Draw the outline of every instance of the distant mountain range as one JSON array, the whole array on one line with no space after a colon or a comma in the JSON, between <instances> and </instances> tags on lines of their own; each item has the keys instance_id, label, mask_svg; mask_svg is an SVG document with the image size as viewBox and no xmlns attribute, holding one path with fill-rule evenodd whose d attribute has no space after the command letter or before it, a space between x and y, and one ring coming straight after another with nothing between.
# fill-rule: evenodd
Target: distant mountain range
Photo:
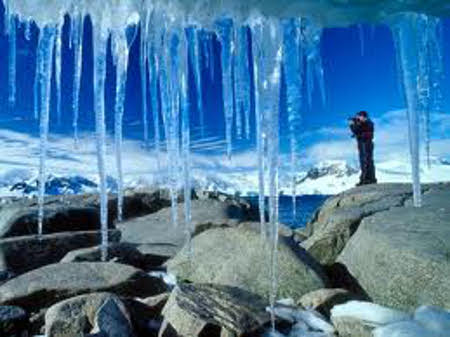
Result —
<instances>
[{"instance_id":1,"label":"distant mountain range","mask_svg":"<svg viewBox=\"0 0 450 337\"><path fill-rule=\"evenodd\" d=\"M339 193L355 186L359 179L359 170L345 161L327 161L318 164L303 172L299 172L295 178L297 194L315 194L330 195ZM230 194L249 195L258 195L258 182L256 170L244 172L229 172L192 170L193 179L192 186L201 189L218 191ZM62 176L52 175L47 179L46 188L46 194L72 194L92 192L97 192L97 176L87 177L79 175ZM388 161L377 164L377 178L379 182L410 182L409 163L398 161ZM37 191L37 177L32 177L28 174L23 174L23 180L18 176L13 180L0 181L0 195L35 195ZM429 182L450 181L450 161L446 159L434 159L430 168L422 167L422 181L425 183ZM292 178L288 172L280 172L279 189L281 194L290 195L292 191ZM127 187L145 187L146 183L140 177L132 178L126 180ZM116 192L117 184L113 177L108 176L108 189L112 192Z\"/></svg>"}]
</instances>

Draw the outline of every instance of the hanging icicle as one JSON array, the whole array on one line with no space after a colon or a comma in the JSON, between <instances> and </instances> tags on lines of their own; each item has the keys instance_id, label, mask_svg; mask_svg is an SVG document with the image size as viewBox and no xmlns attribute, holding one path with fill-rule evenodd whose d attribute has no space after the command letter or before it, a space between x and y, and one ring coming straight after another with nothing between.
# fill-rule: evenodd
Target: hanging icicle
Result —
<instances>
[{"instance_id":1,"label":"hanging icicle","mask_svg":"<svg viewBox=\"0 0 450 337\"><path fill-rule=\"evenodd\" d=\"M200 50L201 44L200 37L200 33L196 27L193 26L186 28L188 51L194 73L194 75L197 95L196 108L199 114L200 126L200 132L202 139L204 136L204 117L203 96L203 92L201 78L201 59Z\"/></svg>"},{"instance_id":2,"label":"hanging icicle","mask_svg":"<svg viewBox=\"0 0 450 337\"><path fill-rule=\"evenodd\" d=\"M418 30L418 15L413 13L401 15L393 26L393 30L397 53L403 80L403 86L405 93L407 107L408 129L408 133L412 173L413 195L414 207L421 207L420 160L420 121L418 105L419 104L418 83L419 61L421 51L417 45L419 31Z\"/></svg>"},{"instance_id":3,"label":"hanging icicle","mask_svg":"<svg viewBox=\"0 0 450 337\"><path fill-rule=\"evenodd\" d=\"M237 43L235 63L235 82L236 104L236 128L238 137L241 138L244 130L247 139L250 139L250 71L249 52L248 48L249 44L248 37L248 26L243 26L238 29L237 36ZM244 120L243 129L240 121Z\"/></svg>"},{"instance_id":4,"label":"hanging icicle","mask_svg":"<svg viewBox=\"0 0 450 337\"><path fill-rule=\"evenodd\" d=\"M8 21L9 27L9 69L8 73L9 77L8 76L9 82L9 98L8 100L10 109L14 108L16 100L16 45L17 41L16 36L16 19L14 15L9 15Z\"/></svg>"},{"instance_id":5,"label":"hanging icicle","mask_svg":"<svg viewBox=\"0 0 450 337\"><path fill-rule=\"evenodd\" d=\"M142 111L143 133L143 137L145 146L147 146L149 137L148 134L148 121L147 82L147 63L148 59L147 50L147 44L149 24L149 12L145 8L141 22L140 56L140 65L141 87Z\"/></svg>"},{"instance_id":6,"label":"hanging icicle","mask_svg":"<svg viewBox=\"0 0 450 337\"><path fill-rule=\"evenodd\" d=\"M308 96L308 100L310 107L312 104L312 97L316 81L318 85L324 107L326 102L325 84L320 45L321 40L322 28L320 27L313 21L305 18L302 22L302 35L305 55L306 69L306 78L307 82L306 87Z\"/></svg>"},{"instance_id":7,"label":"hanging icicle","mask_svg":"<svg viewBox=\"0 0 450 337\"><path fill-rule=\"evenodd\" d=\"M61 83L62 77L61 79L62 74L61 70L62 66L62 44L63 24L61 23L57 28L55 43L55 81L56 97L56 101L57 121L59 126L61 123Z\"/></svg>"},{"instance_id":8,"label":"hanging icicle","mask_svg":"<svg viewBox=\"0 0 450 337\"><path fill-rule=\"evenodd\" d=\"M186 243L189 248L189 254L192 255L192 247L191 238L194 232L191 219L191 179L190 172L191 168L190 161L190 113L191 109L188 97L188 80L187 76L188 72L188 57L186 44L190 44L191 38L187 29L186 34L186 39L180 39L180 66L179 64L181 80L180 95L182 119L181 127L182 147L183 176L184 196L184 229L186 237ZM194 58L199 56L194 54Z\"/></svg>"},{"instance_id":9,"label":"hanging icicle","mask_svg":"<svg viewBox=\"0 0 450 337\"><path fill-rule=\"evenodd\" d=\"M257 119L264 118L264 125L261 131L261 125L257 127L258 131L266 132L267 151L262 159L259 160L259 171L262 175L264 180L264 164L267 165L268 176L269 204L268 210L269 216L269 224L268 228L261 228L270 240L271 248L270 270L271 282L271 289L270 298L272 326L275 330L275 323L274 308L277 291L277 262L278 240L278 207L279 197L278 193L279 157L279 100L281 69L282 51L280 47L282 39L278 23L270 21L264 22L257 22L252 26L253 35L255 66L255 82L257 86L258 114ZM263 224L263 218L261 218L261 224ZM260 200L262 199L260 189Z\"/></svg>"},{"instance_id":10,"label":"hanging icicle","mask_svg":"<svg viewBox=\"0 0 450 337\"><path fill-rule=\"evenodd\" d=\"M106 55L108 35L108 31L102 19L98 22L94 22L93 27L93 46L94 62L93 66L94 80L94 102L96 130L97 152L97 157L99 177L100 207L100 217L102 238L101 243L102 261L106 261L108 253L108 205L106 165L105 161L106 151L106 136L105 113L105 100L104 96L105 90L106 68Z\"/></svg>"},{"instance_id":11,"label":"hanging icicle","mask_svg":"<svg viewBox=\"0 0 450 337\"><path fill-rule=\"evenodd\" d=\"M38 42L36 54L36 58L35 71L33 91L34 105L33 104L34 110L34 119L38 119L39 117L40 105L40 78L42 71L42 50L41 46L42 42L42 35L40 31L38 31Z\"/></svg>"},{"instance_id":12,"label":"hanging icicle","mask_svg":"<svg viewBox=\"0 0 450 337\"><path fill-rule=\"evenodd\" d=\"M72 41L71 41L74 52L74 73L72 93L73 95L72 99L73 119L73 126L74 138L75 146L77 146L79 141L78 130L79 108L80 91L82 68L83 43L84 27L84 14L81 12L77 12L72 18L72 30L71 28L72 36Z\"/></svg>"},{"instance_id":13,"label":"hanging icicle","mask_svg":"<svg viewBox=\"0 0 450 337\"><path fill-rule=\"evenodd\" d=\"M47 154L47 149L49 126L50 100L51 92L51 80L54 42L56 31L56 27L52 26L44 26L41 33L42 37L39 46L39 52L42 58L42 71L39 75L40 99L41 97L40 112L40 154L39 177L38 204L38 236L42 237L43 233L44 211L44 203L46 180L47 174L46 170Z\"/></svg>"},{"instance_id":14,"label":"hanging icicle","mask_svg":"<svg viewBox=\"0 0 450 337\"><path fill-rule=\"evenodd\" d=\"M159 69L158 58L156 54L155 46L156 46L155 36L153 35L151 42L147 45L149 45L149 79L151 95L151 108L153 117L154 137L156 157L157 158L158 172L160 172L161 168L161 154L160 145L161 141L160 128L160 120L159 116L160 110L160 106L158 97L159 93L159 77L158 79Z\"/></svg>"},{"instance_id":15,"label":"hanging icicle","mask_svg":"<svg viewBox=\"0 0 450 337\"><path fill-rule=\"evenodd\" d=\"M229 18L220 20L217 24L218 28L218 33L221 44L221 55L222 75L223 97L225 120L226 153L229 160L231 160L232 146L232 129L234 114L233 89L233 80L232 67L234 55L234 34L233 21Z\"/></svg>"},{"instance_id":16,"label":"hanging icicle","mask_svg":"<svg viewBox=\"0 0 450 337\"><path fill-rule=\"evenodd\" d=\"M283 56L284 75L286 84L287 106L289 128L290 150L290 163L292 206L293 211L292 215L293 222L295 225L296 217L296 195L297 197L296 184L297 169L298 135L300 130L301 120L302 95L303 59L302 47L300 43L300 31L301 23L299 19L292 19L284 21Z\"/></svg>"},{"instance_id":17,"label":"hanging icicle","mask_svg":"<svg viewBox=\"0 0 450 337\"><path fill-rule=\"evenodd\" d=\"M123 185L124 187L123 179L122 156L122 133L123 117L126 88L128 61L129 50L128 49L126 37L123 32L117 32L112 35L113 46L112 51L114 61L115 59L116 69L116 86L115 109L115 144L116 164L118 180L117 197L117 219L120 223L123 219Z\"/></svg>"}]
</instances>

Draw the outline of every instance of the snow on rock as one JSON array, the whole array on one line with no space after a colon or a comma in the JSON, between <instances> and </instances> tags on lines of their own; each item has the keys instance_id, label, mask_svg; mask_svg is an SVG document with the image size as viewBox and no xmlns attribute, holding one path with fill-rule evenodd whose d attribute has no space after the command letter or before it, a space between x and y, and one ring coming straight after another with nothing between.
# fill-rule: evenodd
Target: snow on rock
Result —
<instances>
[{"instance_id":1,"label":"snow on rock","mask_svg":"<svg viewBox=\"0 0 450 337\"><path fill-rule=\"evenodd\" d=\"M450 335L450 313L447 311L437 307L433 306L422 306L417 309L414 314L414 319L428 329L428 330L440 333L447 331Z\"/></svg>"},{"instance_id":2,"label":"snow on rock","mask_svg":"<svg viewBox=\"0 0 450 337\"><path fill-rule=\"evenodd\" d=\"M396 310L387 308L374 303L357 301L350 301L350 302L340 305L335 306L331 311L331 318L348 317L362 321L371 326L380 326L399 321L409 320L412 318L409 314Z\"/></svg>"},{"instance_id":3,"label":"snow on rock","mask_svg":"<svg viewBox=\"0 0 450 337\"><path fill-rule=\"evenodd\" d=\"M417 322L411 320L407 321L399 322L385 326L375 329L373 333L373 337L444 337L444 335L426 329L421 325Z\"/></svg>"}]
</instances>

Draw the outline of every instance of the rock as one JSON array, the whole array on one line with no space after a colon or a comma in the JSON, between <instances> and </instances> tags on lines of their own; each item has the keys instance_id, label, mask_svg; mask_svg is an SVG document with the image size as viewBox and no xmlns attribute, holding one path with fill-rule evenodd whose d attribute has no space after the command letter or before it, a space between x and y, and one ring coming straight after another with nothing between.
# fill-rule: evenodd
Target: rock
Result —
<instances>
[{"instance_id":1,"label":"rock","mask_svg":"<svg viewBox=\"0 0 450 337\"><path fill-rule=\"evenodd\" d=\"M134 267L146 270L152 268L161 266L168 258L167 256L161 256L150 254L143 254L134 244L120 243L115 243L108 246L108 259L115 262L134 266ZM95 262L101 260L101 246L97 246L75 250L67 253L61 261L62 263L69 262Z\"/></svg>"},{"instance_id":2,"label":"rock","mask_svg":"<svg viewBox=\"0 0 450 337\"><path fill-rule=\"evenodd\" d=\"M410 320L410 321L397 322L393 324L381 327L375 329L372 336L375 337L391 337L395 336L416 337L444 337L448 336L448 333L442 334L438 334L425 328L420 324L414 321Z\"/></svg>"},{"instance_id":3,"label":"rock","mask_svg":"<svg viewBox=\"0 0 450 337\"><path fill-rule=\"evenodd\" d=\"M115 263L94 263L83 262L79 263L61 263L49 265L22 275L7 282L0 287L0 304L18 305L30 312L46 307L70 297L94 291L106 291L115 293L122 296L139 296L144 297L159 294L166 291L166 287L162 280L148 275L144 272L133 267Z\"/></svg>"},{"instance_id":4,"label":"rock","mask_svg":"<svg viewBox=\"0 0 450 337\"><path fill-rule=\"evenodd\" d=\"M101 234L98 230L93 232L69 232L49 234L39 238L35 235L0 239L0 270L6 270L15 274L21 274L40 267L60 261L67 253L75 249L92 246L98 244L101 240ZM116 230L109 231L109 242L117 242L120 238L120 232Z\"/></svg>"},{"instance_id":5,"label":"rock","mask_svg":"<svg viewBox=\"0 0 450 337\"><path fill-rule=\"evenodd\" d=\"M67 299L54 305L47 310L45 317L45 329L47 337L84 337L86 333L96 333L103 332L102 336L106 336L111 337L115 336L120 337L127 337L133 335L132 327L129 315L124 305L118 297L113 294L107 293L92 293L94 294L83 295Z\"/></svg>"},{"instance_id":6,"label":"rock","mask_svg":"<svg viewBox=\"0 0 450 337\"><path fill-rule=\"evenodd\" d=\"M170 293L164 293L162 294L146 298L140 301L143 303L148 307L153 310L157 313L160 313L167 302L170 296Z\"/></svg>"},{"instance_id":7,"label":"rock","mask_svg":"<svg viewBox=\"0 0 450 337\"><path fill-rule=\"evenodd\" d=\"M75 231L87 231L98 230L100 221L99 210L99 198L98 194L78 194L74 195L47 196L45 201L44 224L44 233L49 234L58 232ZM19 198L18 200L12 199L0 207L0 238L7 237L33 235L37 233L37 216L38 212L36 199ZM127 219L152 213L170 205L170 197L167 190L158 190L128 191L125 192L123 205L123 218ZM111 227L117 216L117 199L111 195L108 202L108 217Z\"/></svg>"},{"instance_id":8,"label":"rock","mask_svg":"<svg viewBox=\"0 0 450 337\"><path fill-rule=\"evenodd\" d=\"M338 262L344 265L373 301L382 305L403 310L410 311L421 305L426 304L449 308L450 304L450 240L450 191L448 187L442 188L433 187L423 197L423 208L415 208L410 206L394 208L387 211L378 213L363 220L358 230L352 237L339 257Z\"/></svg>"},{"instance_id":9,"label":"rock","mask_svg":"<svg viewBox=\"0 0 450 337\"><path fill-rule=\"evenodd\" d=\"M306 308L310 308L318 311L327 317L330 317L330 312L332 308L336 305L345 303L352 300L361 300L361 296L355 295L344 289L320 289L306 294L299 299L299 304Z\"/></svg>"},{"instance_id":10,"label":"rock","mask_svg":"<svg viewBox=\"0 0 450 337\"><path fill-rule=\"evenodd\" d=\"M27 336L29 328L29 318L27 314L24 310L19 307L13 306L0 306L0 336L14 337L18 337Z\"/></svg>"},{"instance_id":11,"label":"rock","mask_svg":"<svg viewBox=\"0 0 450 337\"><path fill-rule=\"evenodd\" d=\"M117 226L122 232L122 241L139 245L146 245L152 247L156 245L174 247L173 252L177 252L184 244L186 240L184 229L184 207L181 203L178 207L178 218L180 222L177 228L173 228L171 217L171 208L165 208L153 214L121 223ZM197 234L209 228L229 226L235 226L239 223L245 220L245 215L244 206L236 202L221 202L217 200L209 199L204 200L194 200L191 205L192 213L192 223Z\"/></svg>"},{"instance_id":12,"label":"rock","mask_svg":"<svg viewBox=\"0 0 450 337\"><path fill-rule=\"evenodd\" d=\"M177 332L181 336L219 336L223 327L239 336L256 330L269 321L270 317L265 311L267 303L260 297L238 288L225 286L200 284L195 285L185 284L180 284L180 286L174 289L162 313L166 322L168 322ZM208 329L208 334L204 331Z\"/></svg>"},{"instance_id":13,"label":"rock","mask_svg":"<svg viewBox=\"0 0 450 337\"><path fill-rule=\"evenodd\" d=\"M373 214L387 210L394 207L402 206L411 195L411 187L406 184L380 184L376 185L368 185L355 188L340 194L333 198L328 199L317 213L312 222L308 223L306 233L309 237L300 244L313 256L321 263L325 265L334 263L350 238L355 233L363 219Z\"/></svg>"},{"instance_id":14,"label":"rock","mask_svg":"<svg viewBox=\"0 0 450 337\"><path fill-rule=\"evenodd\" d=\"M266 241L262 241L260 233L246 228L216 228L204 232L195 237L192 242L194 248L192 259L187 247L166 263L169 273L174 274L180 280L186 280L196 283L211 283L238 287L256 294L264 298L270 293L271 283L269 272L270 268L270 244ZM318 266L314 265L314 261L302 250L285 240L281 240L279 245L278 262L279 279L278 297L283 298L289 298L298 299L306 293L324 287L326 280Z\"/></svg>"},{"instance_id":15,"label":"rock","mask_svg":"<svg viewBox=\"0 0 450 337\"><path fill-rule=\"evenodd\" d=\"M335 328L338 333L339 337L372 337L372 333L374 328L367 325L362 321L360 320L348 317L332 317L332 322Z\"/></svg>"}]
</instances>

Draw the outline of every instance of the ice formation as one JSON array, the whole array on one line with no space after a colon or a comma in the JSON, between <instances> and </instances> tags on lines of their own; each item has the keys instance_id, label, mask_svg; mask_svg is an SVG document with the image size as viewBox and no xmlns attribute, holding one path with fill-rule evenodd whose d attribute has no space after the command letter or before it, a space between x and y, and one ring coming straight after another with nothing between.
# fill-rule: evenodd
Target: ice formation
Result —
<instances>
[{"instance_id":1,"label":"ice formation","mask_svg":"<svg viewBox=\"0 0 450 337\"><path fill-rule=\"evenodd\" d=\"M69 42L74 54L74 68L72 99L74 139L78 140L78 119L85 19L89 16L93 29L94 71L93 79L101 214L103 259L106 259L108 238L107 175L105 164L105 89L107 52L109 47L116 67L115 137L117 172L119 221L122 216L123 175L121 160L122 122L129 47L125 31L131 25L140 26L140 68L142 96L142 115L145 143L149 139L148 108L152 110L155 148L158 156L164 143L168 154L168 183L171 195L172 219L175 226L179 223L177 208L179 187L183 185L185 204L185 228L188 239L190 234L190 115L196 110L200 114L200 128L203 133L206 113L203 100L202 68L208 70L211 82L221 79L225 123L226 155L232 157L234 129L238 138L251 136L250 115L251 94L255 103L256 136L258 159L259 206L262 235L268 237L272 245L271 266L272 290L270 301L273 310L276 298L277 278L278 206L279 182L279 96L282 77L286 80L291 148L292 194L295 195L295 165L300 149L295 136L300 127L302 107L307 102L311 105L313 90L318 90L325 105L326 99L325 80L320 49L321 36L323 27L385 21L389 23L394 34L401 79L408 109L408 129L415 205L420 207L420 160L421 120L425 126L426 152L429 153L429 112L439 109L441 97L439 82L442 72L442 48L439 39L440 20L430 15L447 15L450 11L445 1L415 0L408 1L380 0L317 1L271 0L204 0L200 1L180 0L48 0L44 2L35 0L2 0L5 10L5 30L9 36L9 104L15 103L16 22L26 22L26 36L30 36L30 23L34 22L40 28L34 82L35 117L40 118L41 138L39 181L39 234L43 233L46 160L53 62L56 81L57 111L61 114L61 50L63 25L69 24ZM197 98L195 110L189 101L188 68L193 69ZM220 56L221 74L216 73L214 60ZM214 45L218 40L221 44L220 55L216 55ZM361 25L361 51L364 53L364 32ZM269 195L268 208L263 196ZM306 88L305 99L301 89ZM268 224L264 219L267 210ZM165 133L160 133L160 123Z\"/></svg>"}]
</instances>

